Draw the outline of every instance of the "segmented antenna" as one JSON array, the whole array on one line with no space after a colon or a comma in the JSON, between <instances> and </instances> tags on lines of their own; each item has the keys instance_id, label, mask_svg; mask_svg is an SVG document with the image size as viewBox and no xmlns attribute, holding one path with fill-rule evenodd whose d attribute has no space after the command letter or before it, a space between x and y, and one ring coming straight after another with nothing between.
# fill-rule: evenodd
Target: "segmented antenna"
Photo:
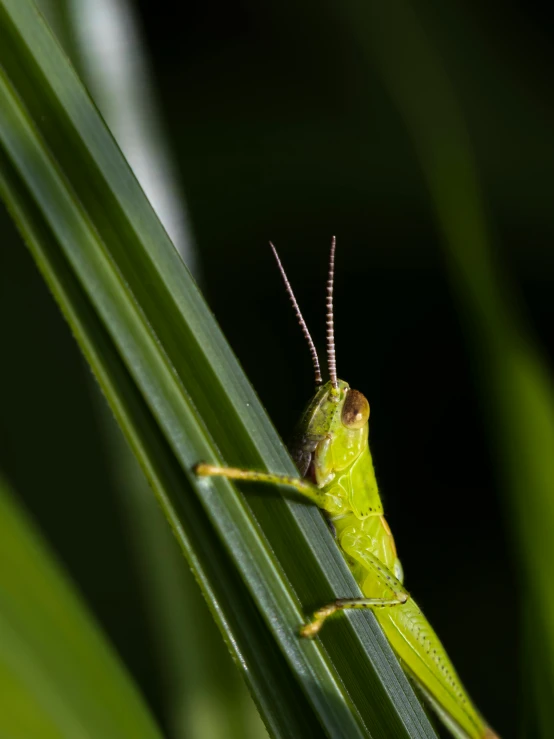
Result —
<instances>
[{"instance_id":1,"label":"segmented antenna","mask_svg":"<svg viewBox=\"0 0 554 739\"><path fill-rule=\"evenodd\" d=\"M282 265L276 249L271 241L269 243L275 257L279 269L298 321L302 330L304 336L308 344L315 373L315 381L316 385L322 385L322 378L319 360L315 346L299 307L296 299L284 269Z\"/></svg>"},{"instance_id":2,"label":"segmented antenna","mask_svg":"<svg viewBox=\"0 0 554 739\"><path fill-rule=\"evenodd\" d=\"M336 243L336 238L334 235L332 238L329 262L329 268L327 284L326 311L326 321L327 357L328 369L331 383L334 390L338 392L338 381L337 377L334 332L333 298L334 278L334 266Z\"/></svg>"}]
</instances>

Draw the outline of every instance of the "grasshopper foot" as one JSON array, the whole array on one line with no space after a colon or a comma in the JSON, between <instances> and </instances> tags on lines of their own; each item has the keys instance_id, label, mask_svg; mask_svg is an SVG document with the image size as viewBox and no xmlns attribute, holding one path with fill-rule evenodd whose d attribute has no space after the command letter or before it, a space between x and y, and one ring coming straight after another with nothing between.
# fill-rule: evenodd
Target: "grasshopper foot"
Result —
<instances>
[{"instance_id":1,"label":"grasshopper foot","mask_svg":"<svg viewBox=\"0 0 554 739\"><path fill-rule=\"evenodd\" d=\"M333 603L320 609L314 613L312 620L303 626L300 631L301 638L314 638L320 631L327 618L335 613L339 609L336 603Z\"/></svg>"},{"instance_id":2,"label":"grasshopper foot","mask_svg":"<svg viewBox=\"0 0 554 739\"><path fill-rule=\"evenodd\" d=\"M221 469L205 463L198 463L193 466L192 471L198 476L212 476L221 472Z\"/></svg>"}]
</instances>

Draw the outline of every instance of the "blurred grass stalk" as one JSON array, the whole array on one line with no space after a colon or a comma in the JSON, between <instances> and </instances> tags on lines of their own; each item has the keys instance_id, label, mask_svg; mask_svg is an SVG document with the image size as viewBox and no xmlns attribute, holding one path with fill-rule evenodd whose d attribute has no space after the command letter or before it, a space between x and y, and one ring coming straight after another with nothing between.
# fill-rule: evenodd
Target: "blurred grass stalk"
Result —
<instances>
[{"instance_id":1,"label":"blurred grass stalk","mask_svg":"<svg viewBox=\"0 0 554 739\"><path fill-rule=\"evenodd\" d=\"M521 316L515 299L491 246L470 139L455 93L440 58L436 53L414 8L423 9L423 4L412 5L407 0L373 1L364 6L349 0L342 6L351 21L350 30L372 66L376 61L385 84L413 140L441 230L448 275L463 318L480 386L490 438L496 453L498 476L507 496L511 522L523 566L520 583L527 620L532 622L534 631L534 660L540 684L535 705L544 738L551 736L554 719L554 704L544 697L554 695L554 489L554 392L552 375ZM488 603L483 606L497 611L500 619L503 609L517 607L515 594L513 603ZM462 505L459 514L468 513Z\"/></svg>"},{"instance_id":2,"label":"blurred grass stalk","mask_svg":"<svg viewBox=\"0 0 554 739\"><path fill-rule=\"evenodd\" d=\"M190 469L201 458L294 474L294 467L167 236L70 67L28 0L0 0L0 142L0 189L41 270L65 314L151 484L196 575L227 644L243 671L271 733L277 736L394 737L434 737L432 727L370 612L339 621L316 641L299 640L297 632L306 611L337 593L347 596L360 594L318 510L280 496L243 496L227 480L199 480Z\"/></svg>"},{"instance_id":3,"label":"blurred grass stalk","mask_svg":"<svg viewBox=\"0 0 554 739\"><path fill-rule=\"evenodd\" d=\"M96 385L91 383L91 391L97 406L105 451L115 480L142 584L154 642L157 648L159 669L166 703L166 719L173 739L223 739L234 736L253 739L267 735L242 678L230 659L200 592L137 462L123 438ZM178 180L158 112L144 45L132 5L126 0L41 0L39 6L76 68L80 70L95 102L172 241L192 272L196 272L196 259Z\"/></svg>"}]
</instances>

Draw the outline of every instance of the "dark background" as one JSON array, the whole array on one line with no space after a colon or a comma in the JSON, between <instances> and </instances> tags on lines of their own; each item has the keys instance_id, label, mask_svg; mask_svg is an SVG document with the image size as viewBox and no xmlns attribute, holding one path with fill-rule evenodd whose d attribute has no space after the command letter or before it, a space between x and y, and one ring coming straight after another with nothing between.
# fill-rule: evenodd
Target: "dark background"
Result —
<instances>
[{"instance_id":1,"label":"dark background","mask_svg":"<svg viewBox=\"0 0 554 739\"><path fill-rule=\"evenodd\" d=\"M404 565L407 585L437 630L477 704L504 738L518 735L526 693L525 663L520 647L521 586L508 513L485 430L476 368L446 278L436 221L410 138L377 73L362 60L340 19L340 2L168 2L136 1L167 133L184 189L197 252L199 278L212 309L279 431L287 439L313 388L309 357L266 242L274 240L317 344L323 343L325 282L330 236L338 235L335 294L338 374L367 396L371 405L370 440L388 517ZM84 362L5 213L1 217L0 277L5 357L0 369L0 463L78 584L158 713L162 715L160 683L122 515L114 500L105 447L92 406ZM519 308L552 366L554 355L554 264L553 237L554 25L539 3L414 2L449 75L468 124L499 267L510 278ZM74 515L88 519L90 539L68 525Z\"/></svg>"}]
</instances>

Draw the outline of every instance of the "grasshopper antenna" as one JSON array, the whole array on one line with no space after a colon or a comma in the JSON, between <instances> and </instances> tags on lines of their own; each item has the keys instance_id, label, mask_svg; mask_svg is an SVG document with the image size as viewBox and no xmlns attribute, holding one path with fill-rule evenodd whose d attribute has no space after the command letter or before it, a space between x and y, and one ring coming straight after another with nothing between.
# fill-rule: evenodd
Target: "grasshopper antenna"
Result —
<instances>
[{"instance_id":1,"label":"grasshopper antenna","mask_svg":"<svg viewBox=\"0 0 554 739\"><path fill-rule=\"evenodd\" d=\"M327 350L327 357L328 369L331 383L334 391L338 392L338 385L335 348L334 331L333 297L334 279L334 266L336 243L336 236L332 236L329 264L329 268L327 284L326 311L326 328Z\"/></svg>"},{"instance_id":2,"label":"grasshopper antenna","mask_svg":"<svg viewBox=\"0 0 554 739\"><path fill-rule=\"evenodd\" d=\"M269 243L275 257L280 272L297 318L305 338L308 344L315 373L315 381L316 385L322 385L322 378L319 360L315 346L292 289L275 247L271 241Z\"/></svg>"}]
</instances>

